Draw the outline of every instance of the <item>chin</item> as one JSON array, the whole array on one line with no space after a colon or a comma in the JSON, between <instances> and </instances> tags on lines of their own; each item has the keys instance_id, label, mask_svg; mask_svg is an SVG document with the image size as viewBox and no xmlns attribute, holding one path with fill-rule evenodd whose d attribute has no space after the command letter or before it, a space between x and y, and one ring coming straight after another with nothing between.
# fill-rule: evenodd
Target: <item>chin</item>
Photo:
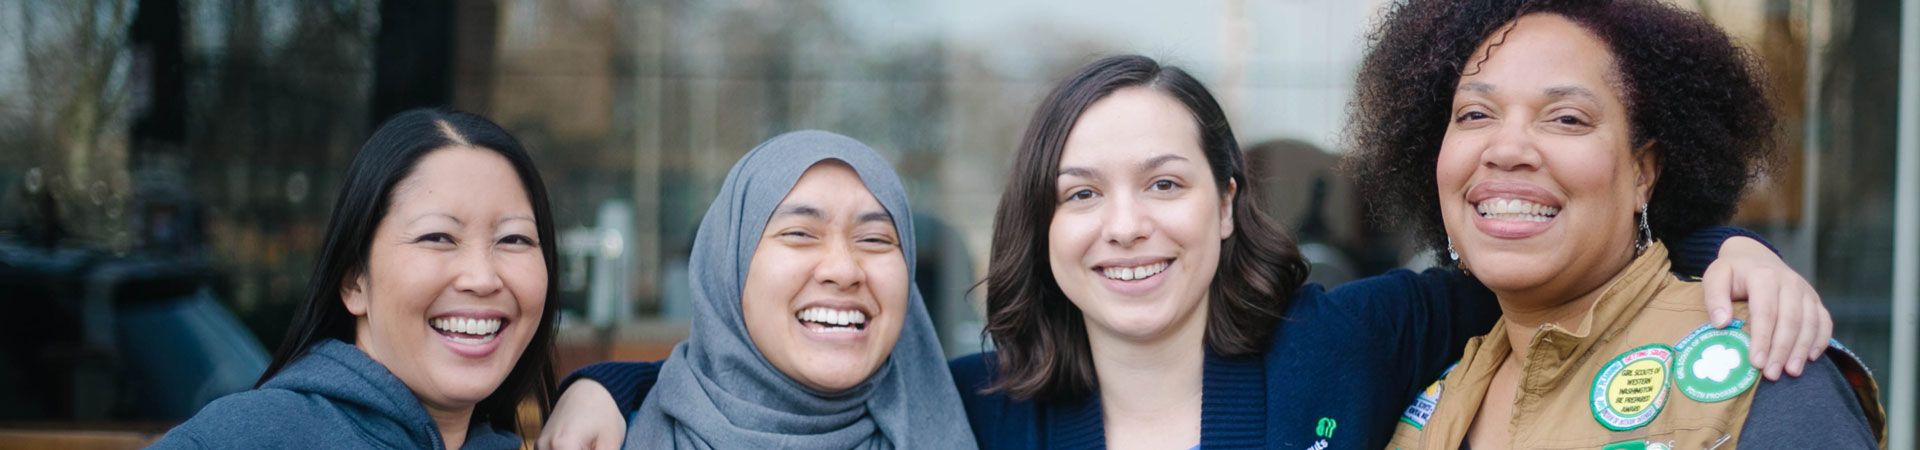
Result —
<instances>
[{"instance_id":1,"label":"chin","mask_svg":"<svg viewBox=\"0 0 1920 450\"><path fill-rule=\"evenodd\" d=\"M806 382L801 383L826 393L835 393L844 391L857 385L866 380L872 373L871 367L864 371L851 365L826 363L809 371Z\"/></svg>"},{"instance_id":2,"label":"chin","mask_svg":"<svg viewBox=\"0 0 1920 450\"><path fill-rule=\"evenodd\" d=\"M1473 276L1490 289L1499 292L1521 292L1542 286L1552 281L1554 277L1553 271L1541 269L1557 265L1544 262L1527 262L1523 259L1515 258L1507 258L1503 264L1490 264L1491 267L1468 266Z\"/></svg>"},{"instance_id":3,"label":"chin","mask_svg":"<svg viewBox=\"0 0 1920 450\"><path fill-rule=\"evenodd\" d=\"M1130 340L1150 340L1164 334L1173 327L1175 314L1171 312L1156 312L1136 311L1121 315L1112 315L1101 321L1108 332Z\"/></svg>"}]
</instances>

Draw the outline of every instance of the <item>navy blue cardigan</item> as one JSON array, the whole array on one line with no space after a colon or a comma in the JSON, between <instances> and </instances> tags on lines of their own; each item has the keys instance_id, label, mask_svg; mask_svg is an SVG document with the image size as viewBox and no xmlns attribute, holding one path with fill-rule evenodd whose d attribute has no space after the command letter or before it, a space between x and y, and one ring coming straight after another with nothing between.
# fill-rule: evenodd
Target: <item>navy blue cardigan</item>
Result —
<instances>
[{"instance_id":1,"label":"navy blue cardigan","mask_svg":"<svg viewBox=\"0 0 1920 450\"><path fill-rule=\"evenodd\" d=\"M1257 356L1227 357L1208 352L1204 368L1201 443L1203 449L1252 448L1338 448L1379 449L1386 445L1398 417L1419 391L1458 358L1467 339L1486 333L1500 314L1493 295L1479 283L1452 270L1434 269L1422 273L1400 270L1348 283L1329 291L1314 283L1299 289L1265 353ZM992 353L964 356L949 362L971 424L981 448L1032 449L1104 448L1104 429L1097 396L1054 402L1015 401L1001 393L982 393L994 378ZM576 370L562 384L562 388L580 378L592 379L606 386L626 416L637 410L655 380L658 362L605 362ZM1723 240L1735 236L1757 237L1743 229L1718 227L1700 230L1674 245L1670 254L1676 273L1698 276L1713 261Z\"/></svg>"},{"instance_id":2,"label":"navy blue cardigan","mask_svg":"<svg viewBox=\"0 0 1920 450\"><path fill-rule=\"evenodd\" d=\"M1383 448L1392 432L1395 419L1417 392L1459 356L1466 339L1486 333L1500 314L1491 291L1450 269L1431 269L1423 273L1400 270L1352 282L1328 292L1315 283L1297 291L1265 354L1234 358L1208 353L1204 368L1200 447L1207 450L1233 448ZM976 435L983 448L1054 449L1104 448L1104 428L1096 394L1072 401L1039 402L1014 400L1001 393L981 393L997 376L993 353L963 357L950 362Z\"/></svg>"}]
</instances>

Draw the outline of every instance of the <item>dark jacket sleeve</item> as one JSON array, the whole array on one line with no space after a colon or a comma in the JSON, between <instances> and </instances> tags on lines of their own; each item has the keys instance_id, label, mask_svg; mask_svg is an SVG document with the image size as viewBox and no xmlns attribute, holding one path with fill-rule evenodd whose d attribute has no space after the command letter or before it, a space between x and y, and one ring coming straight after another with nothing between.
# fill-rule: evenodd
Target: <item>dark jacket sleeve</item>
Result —
<instances>
[{"instance_id":1,"label":"dark jacket sleeve","mask_svg":"<svg viewBox=\"0 0 1920 450\"><path fill-rule=\"evenodd\" d=\"M996 353L988 352L959 357L950 361L949 366L977 443L983 449L1015 449L1038 448L1039 444L1035 428L1036 412L1033 403L1012 401L1004 393L984 391L996 380Z\"/></svg>"},{"instance_id":2,"label":"dark jacket sleeve","mask_svg":"<svg viewBox=\"0 0 1920 450\"><path fill-rule=\"evenodd\" d=\"M1800 377L1783 377L1777 381L1763 381L1757 385L1755 396L1739 438L1741 448L1795 448L1878 449L1877 439L1854 392L1831 358L1824 357L1808 365Z\"/></svg>"},{"instance_id":3,"label":"dark jacket sleeve","mask_svg":"<svg viewBox=\"0 0 1920 450\"><path fill-rule=\"evenodd\" d=\"M1347 338L1364 341L1347 343L1388 357L1394 367L1388 367L1377 388L1394 392L1395 401L1408 401L1458 359L1467 339L1488 332L1501 313L1493 294L1476 280L1454 269L1434 268L1418 273L1402 269L1348 283L1317 297L1317 285L1309 285L1295 300L1308 302L1323 301L1346 318L1333 320L1358 326ZM1311 311L1312 305L1296 305L1295 311Z\"/></svg>"},{"instance_id":4,"label":"dark jacket sleeve","mask_svg":"<svg viewBox=\"0 0 1920 450\"><path fill-rule=\"evenodd\" d=\"M1668 243L1671 266L1673 272L1692 277L1701 277L1709 265L1716 260L1721 245L1728 239L1735 237L1747 237L1759 242L1778 254L1778 250L1772 244L1751 231L1735 227L1717 226L1700 229L1677 241Z\"/></svg>"},{"instance_id":5,"label":"dark jacket sleeve","mask_svg":"<svg viewBox=\"0 0 1920 450\"><path fill-rule=\"evenodd\" d=\"M588 379L599 383L607 389L619 407L622 417L630 417L637 410L658 379L658 372L662 362L645 362L609 361L589 365L573 372L559 384L559 390L563 392L574 382L580 379Z\"/></svg>"}]
</instances>

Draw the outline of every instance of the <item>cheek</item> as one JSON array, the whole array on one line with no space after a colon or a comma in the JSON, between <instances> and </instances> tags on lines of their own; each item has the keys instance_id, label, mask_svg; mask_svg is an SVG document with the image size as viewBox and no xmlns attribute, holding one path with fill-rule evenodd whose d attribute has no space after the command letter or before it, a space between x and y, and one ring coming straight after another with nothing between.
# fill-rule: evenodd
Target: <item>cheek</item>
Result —
<instances>
[{"instance_id":1,"label":"cheek","mask_svg":"<svg viewBox=\"0 0 1920 450\"><path fill-rule=\"evenodd\" d=\"M449 267L446 263L436 260L431 252L402 250L369 257L368 271L378 275L368 277L369 320L379 323L395 323L424 317L424 312L442 290L452 282L453 276L435 268Z\"/></svg>"},{"instance_id":2,"label":"cheek","mask_svg":"<svg viewBox=\"0 0 1920 450\"><path fill-rule=\"evenodd\" d=\"M806 271L800 267L811 267L808 259L799 254L774 247L763 246L755 252L755 256L750 263L741 298L743 319L757 345L761 344L761 335L768 333L777 333L791 317L788 306L806 282Z\"/></svg>"},{"instance_id":3,"label":"cheek","mask_svg":"<svg viewBox=\"0 0 1920 450\"><path fill-rule=\"evenodd\" d=\"M1082 213L1056 212L1049 226L1048 233L1048 259L1056 277L1062 276L1062 271L1074 271L1085 252L1098 237L1097 221L1092 213Z\"/></svg>"},{"instance_id":4,"label":"cheek","mask_svg":"<svg viewBox=\"0 0 1920 450\"><path fill-rule=\"evenodd\" d=\"M523 310L540 311L546 301L547 287L549 282L546 264L541 253L535 251L521 254L511 254L501 258L501 264L498 273L521 306Z\"/></svg>"},{"instance_id":5,"label":"cheek","mask_svg":"<svg viewBox=\"0 0 1920 450\"><path fill-rule=\"evenodd\" d=\"M1589 144L1575 151L1553 152L1542 157L1549 159L1549 166L1559 169L1554 172L1555 180L1571 193L1584 193L1591 195L1623 196L1619 202L1639 204L1633 197L1636 175L1626 155L1631 152L1623 148L1617 149L1612 146Z\"/></svg>"},{"instance_id":6,"label":"cheek","mask_svg":"<svg viewBox=\"0 0 1920 450\"><path fill-rule=\"evenodd\" d=\"M1455 191L1463 189L1477 165L1476 155L1466 149L1469 144L1450 134L1443 141L1436 160L1435 179L1438 188L1442 191ZM1443 201L1448 197L1443 196Z\"/></svg>"},{"instance_id":7,"label":"cheek","mask_svg":"<svg viewBox=\"0 0 1920 450\"><path fill-rule=\"evenodd\" d=\"M904 317L910 298L910 288L906 266L902 254L896 253L889 255L880 255L866 266L867 278L876 300L885 311L899 311L899 314L887 314L891 318Z\"/></svg>"}]
</instances>

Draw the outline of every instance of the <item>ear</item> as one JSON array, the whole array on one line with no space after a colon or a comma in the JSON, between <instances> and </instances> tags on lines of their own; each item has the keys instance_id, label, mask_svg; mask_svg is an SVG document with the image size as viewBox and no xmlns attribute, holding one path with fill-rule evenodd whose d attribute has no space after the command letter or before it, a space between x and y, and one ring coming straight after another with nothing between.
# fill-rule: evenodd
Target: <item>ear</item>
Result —
<instances>
[{"instance_id":1,"label":"ear","mask_svg":"<svg viewBox=\"0 0 1920 450\"><path fill-rule=\"evenodd\" d=\"M1640 204L1649 204L1651 199L1651 193L1657 182L1660 172L1660 164L1657 153L1654 151L1657 141L1650 141L1633 151L1632 157L1637 173L1635 184L1636 194Z\"/></svg>"},{"instance_id":2,"label":"ear","mask_svg":"<svg viewBox=\"0 0 1920 450\"><path fill-rule=\"evenodd\" d=\"M359 270L352 270L340 283L340 297L346 308L352 315L363 317L367 315L369 302L366 288L367 278L364 272Z\"/></svg>"},{"instance_id":3,"label":"ear","mask_svg":"<svg viewBox=\"0 0 1920 450\"><path fill-rule=\"evenodd\" d=\"M1237 181L1230 178L1227 188L1221 198L1220 235L1223 240L1233 235L1234 229L1234 212L1233 207L1237 192Z\"/></svg>"}]
</instances>

